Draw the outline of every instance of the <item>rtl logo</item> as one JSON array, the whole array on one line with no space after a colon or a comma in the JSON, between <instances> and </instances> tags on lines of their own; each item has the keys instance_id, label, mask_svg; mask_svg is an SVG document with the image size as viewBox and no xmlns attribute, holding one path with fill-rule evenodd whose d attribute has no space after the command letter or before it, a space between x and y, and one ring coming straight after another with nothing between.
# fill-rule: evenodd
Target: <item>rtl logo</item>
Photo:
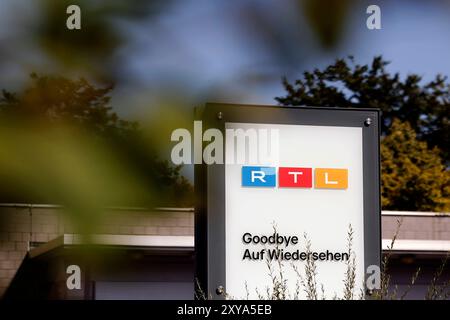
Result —
<instances>
[{"instance_id":1,"label":"rtl logo","mask_svg":"<svg viewBox=\"0 0 450 320\"><path fill-rule=\"evenodd\" d=\"M279 167L278 174L278 187L283 188L313 188L313 168L289 167ZM276 187L277 179L276 167L266 167L244 166L242 168L242 186L247 187ZM348 169L324 168L314 168L314 188L323 189L347 189L348 185Z\"/></svg>"}]
</instances>

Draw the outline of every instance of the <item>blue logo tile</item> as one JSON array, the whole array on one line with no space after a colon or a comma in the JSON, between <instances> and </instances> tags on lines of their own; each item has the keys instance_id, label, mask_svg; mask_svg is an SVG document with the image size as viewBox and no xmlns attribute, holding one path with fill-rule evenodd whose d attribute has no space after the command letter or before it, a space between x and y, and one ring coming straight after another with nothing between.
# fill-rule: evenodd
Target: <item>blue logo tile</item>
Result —
<instances>
[{"instance_id":1,"label":"blue logo tile","mask_svg":"<svg viewBox=\"0 0 450 320\"><path fill-rule=\"evenodd\" d=\"M276 187L276 167L264 167L242 166L242 186L247 187Z\"/></svg>"}]
</instances>

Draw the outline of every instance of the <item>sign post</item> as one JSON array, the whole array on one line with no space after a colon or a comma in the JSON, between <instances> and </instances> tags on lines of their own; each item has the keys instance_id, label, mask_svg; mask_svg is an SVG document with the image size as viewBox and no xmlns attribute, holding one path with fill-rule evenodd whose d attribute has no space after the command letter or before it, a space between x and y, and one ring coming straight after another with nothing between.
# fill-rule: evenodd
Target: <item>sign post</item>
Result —
<instances>
[{"instance_id":1,"label":"sign post","mask_svg":"<svg viewBox=\"0 0 450 320\"><path fill-rule=\"evenodd\" d=\"M349 264L355 265L355 292L359 293L363 287L368 266L380 266L381 246L380 222L379 111L372 109L351 109L207 104L202 115L203 129L217 128L224 137L224 164L199 164L195 165L196 213L195 223L196 271L196 283L203 293L211 298L223 298L225 293L234 298L259 298L271 285L270 268L282 273L287 286L288 298L306 298L302 289L295 297L296 285L301 284L302 273L307 262L312 262L317 270L315 280L319 288L323 287L327 299L343 295L345 274ZM349 253L349 232L351 232L351 249Z\"/></svg>"}]
</instances>

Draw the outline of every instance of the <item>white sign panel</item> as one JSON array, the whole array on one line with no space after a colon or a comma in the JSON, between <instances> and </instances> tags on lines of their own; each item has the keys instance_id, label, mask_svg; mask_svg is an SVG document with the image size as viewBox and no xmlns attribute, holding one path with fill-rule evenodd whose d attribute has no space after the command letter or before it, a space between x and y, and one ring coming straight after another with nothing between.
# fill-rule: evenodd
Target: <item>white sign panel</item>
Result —
<instances>
[{"instance_id":1,"label":"white sign panel","mask_svg":"<svg viewBox=\"0 0 450 320\"><path fill-rule=\"evenodd\" d=\"M347 235L350 224L354 232L353 244L356 266L355 292L359 293L364 280L364 239L363 174L363 128L359 127L265 124L226 122L225 129L259 129L278 130L278 156L263 162L225 164L225 272L227 293L236 298L258 298L258 292L265 296L266 287L273 288L267 263L272 263L276 273L278 269L277 253L282 255L283 275L287 280L288 291L293 297L300 279L294 270L295 265L303 275L306 255L304 234L311 242L311 252L317 268L317 283L319 293L323 284L326 298L342 297L347 260L353 258L348 256ZM225 154L235 153L236 139L226 139ZM301 288L299 298L305 298L305 293ZM269 242L278 241L278 245L262 242ZM277 234L274 238L274 223Z\"/></svg>"}]
</instances>

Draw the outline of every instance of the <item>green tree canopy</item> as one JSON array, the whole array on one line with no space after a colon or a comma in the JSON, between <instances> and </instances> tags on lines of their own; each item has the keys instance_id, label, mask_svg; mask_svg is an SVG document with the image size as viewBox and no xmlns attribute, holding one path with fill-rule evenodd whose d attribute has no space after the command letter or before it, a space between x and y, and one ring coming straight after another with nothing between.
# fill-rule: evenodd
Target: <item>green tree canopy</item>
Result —
<instances>
[{"instance_id":1,"label":"green tree canopy","mask_svg":"<svg viewBox=\"0 0 450 320\"><path fill-rule=\"evenodd\" d=\"M114 87L110 86L96 87L84 79L73 80L58 76L40 76L33 73L31 77L31 84L21 94L13 93L3 90L0 99L0 115L16 122L38 121L42 123L54 123L63 122L87 129L98 137L107 137L111 135L129 135L138 130L138 123L120 119L116 113L112 111L109 95Z\"/></svg>"},{"instance_id":2,"label":"green tree canopy","mask_svg":"<svg viewBox=\"0 0 450 320\"><path fill-rule=\"evenodd\" d=\"M173 166L168 162L160 159L155 146L145 138L137 122L122 119L111 109L110 100L111 86L100 87L92 84L84 79L73 80L58 76L43 76L32 74L29 86L22 93L12 93L4 90L0 100L0 127L9 127L13 130L6 131L10 136L0 138L0 142L8 140L18 147L4 155L11 159L10 166L17 167L12 159L25 150L46 150L47 145L36 149L36 141L26 138L45 134L52 126L61 126L75 133L75 140L67 141L66 146L60 145L60 149L76 153L81 143L80 149L94 155L85 159L101 159L102 163L85 163L83 168L79 161L85 160L81 154L74 164L81 166L76 170L82 170L88 176L92 173L96 174L92 179L104 179L104 193L109 205L192 205L192 186L180 173L181 166ZM9 177L14 181L1 180L1 201L17 201L24 202L47 201L58 202L58 197L42 199L30 197L26 190L14 186L20 179L13 174ZM126 189L125 178L121 187L122 178L129 175L139 179L139 184L134 184L133 203L116 203L120 197L114 196ZM78 177L71 175L74 168L61 169L65 164L59 162L46 164L47 171L59 167L66 176L60 180L73 180ZM36 154L36 158L28 161L29 168L34 168L31 172L42 170L36 160L40 158L55 161L51 155ZM63 188L50 186L51 194L56 194ZM108 174L100 171L108 165L112 167ZM95 151L106 150L101 156L94 156ZM122 170L114 170L116 161ZM52 185L51 179L46 179L45 183ZM0 177L5 169L0 167ZM25 132L34 133L24 137ZM45 172L50 176L53 172ZM111 183L113 174L115 181ZM7 171L3 175L12 173ZM26 186L27 182L20 184ZM115 190L113 184L118 186ZM106 189L111 188L111 193Z\"/></svg>"},{"instance_id":3,"label":"green tree canopy","mask_svg":"<svg viewBox=\"0 0 450 320\"><path fill-rule=\"evenodd\" d=\"M450 173L443 164L437 148L429 149L426 142L416 140L416 134L408 122L402 122L395 118L388 134L383 138L381 146L382 176L382 204L385 209L395 210L399 208L403 210L438 211L450 211Z\"/></svg>"},{"instance_id":4,"label":"green tree canopy","mask_svg":"<svg viewBox=\"0 0 450 320\"><path fill-rule=\"evenodd\" d=\"M275 98L283 106L308 106L331 107L374 108L380 109L382 118L381 128L383 137L381 149L382 163L382 204L385 209L398 210L416 210L449 211L449 173L448 168L450 153L450 86L447 82L447 78L439 75L432 81L423 84L420 75L412 74L402 79L398 73L390 74L386 69L388 62L380 56L374 58L370 65L360 65L355 63L353 57L338 60L323 70L316 69L311 72L304 72L303 77L293 83L284 78L283 83L287 92L286 96Z\"/></svg>"},{"instance_id":5,"label":"green tree canopy","mask_svg":"<svg viewBox=\"0 0 450 320\"><path fill-rule=\"evenodd\" d=\"M382 133L386 134L392 124L394 118L409 122L417 134L417 138L422 141L426 141L430 147L438 146L442 152L444 159L448 162L450 151L450 84L446 82L447 78L439 75L432 81L422 84L422 78L416 74L411 74L402 79L398 73L391 74L386 70L387 62L380 56L376 56L370 65L360 65L355 63L353 57L346 59L339 59L333 64L322 70L316 69L311 72L304 72L303 78L291 83L286 79L282 80L288 95L275 98L281 104L287 106L311 106L332 107L379 108L382 113L382 121L381 125Z\"/></svg>"}]
</instances>

